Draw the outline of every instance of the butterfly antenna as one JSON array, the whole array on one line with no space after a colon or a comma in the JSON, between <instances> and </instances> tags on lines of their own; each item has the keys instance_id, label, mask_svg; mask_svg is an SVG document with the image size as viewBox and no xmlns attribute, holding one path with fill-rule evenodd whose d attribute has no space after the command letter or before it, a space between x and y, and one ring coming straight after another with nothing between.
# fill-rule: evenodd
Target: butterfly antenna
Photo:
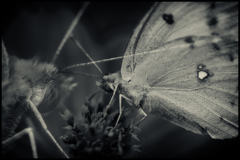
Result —
<instances>
[{"instance_id":1,"label":"butterfly antenna","mask_svg":"<svg viewBox=\"0 0 240 160\"><path fill-rule=\"evenodd\" d=\"M71 24L66 33L57 49L57 51L56 51L52 60L52 63L54 63L58 56L62 48L69 37L77 24L79 20L85 11L87 7L89 4L89 2L85 2L82 7L78 12L74 19L73 20Z\"/></svg>"},{"instance_id":2,"label":"butterfly antenna","mask_svg":"<svg viewBox=\"0 0 240 160\"><path fill-rule=\"evenodd\" d=\"M99 67L91 57L82 46L80 43L72 33L70 36L71 38L76 44L79 48L79 49L83 51L83 52L89 59L96 67L100 72L100 73L104 74L103 73Z\"/></svg>"},{"instance_id":3,"label":"butterfly antenna","mask_svg":"<svg viewBox=\"0 0 240 160\"><path fill-rule=\"evenodd\" d=\"M60 70L59 73L70 74L78 75L90 77L98 78L102 78L102 76L90 75L90 74L75 72L70 71Z\"/></svg>"},{"instance_id":4,"label":"butterfly antenna","mask_svg":"<svg viewBox=\"0 0 240 160\"><path fill-rule=\"evenodd\" d=\"M63 68L63 70L67 70L83 66L91 65L93 64L106 62L111 61L117 60L130 57L143 55L152 53L156 53L157 50L153 50L151 51L139 53L128 55L116 57L110 58L109 59L97 60L98 61L84 63L76 64Z\"/></svg>"}]
</instances>

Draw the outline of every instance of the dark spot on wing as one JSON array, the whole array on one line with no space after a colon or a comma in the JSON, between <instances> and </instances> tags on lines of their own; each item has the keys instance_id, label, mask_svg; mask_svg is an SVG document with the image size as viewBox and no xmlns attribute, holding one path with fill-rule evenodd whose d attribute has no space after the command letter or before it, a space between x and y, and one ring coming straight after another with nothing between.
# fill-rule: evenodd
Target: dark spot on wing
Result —
<instances>
[{"instance_id":1,"label":"dark spot on wing","mask_svg":"<svg viewBox=\"0 0 240 160\"><path fill-rule=\"evenodd\" d=\"M232 52L229 54L229 58L232 63L234 60L234 56Z\"/></svg>"},{"instance_id":2,"label":"dark spot on wing","mask_svg":"<svg viewBox=\"0 0 240 160\"><path fill-rule=\"evenodd\" d=\"M213 49L218 50L220 50L220 48L216 43L212 43L212 45Z\"/></svg>"},{"instance_id":3,"label":"dark spot on wing","mask_svg":"<svg viewBox=\"0 0 240 160\"><path fill-rule=\"evenodd\" d=\"M191 36L187 36L189 37L185 37L184 41L187 43L193 43L194 41Z\"/></svg>"},{"instance_id":4,"label":"dark spot on wing","mask_svg":"<svg viewBox=\"0 0 240 160\"><path fill-rule=\"evenodd\" d=\"M193 36L189 36L184 38L184 42L192 44L190 45L190 49L194 49L195 48L194 45L194 41L192 37Z\"/></svg>"},{"instance_id":5,"label":"dark spot on wing","mask_svg":"<svg viewBox=\"0 0 240 160\"><path fill-rule=\"evenodd\" d=\"M172 14L163 14L162 18L163 18L164 21L168 24L172 25L174 22L174 18Z\"/></svg>"},{"instance_id":6,"label":"dark spot on wing","mask_svg":"<svg viewBox=\"0 0 240 160\"><path fill-rule=\"evenodd\" d=\"M214 26L217 25L218 21L216 17L212 17L208 22L207 24L210 26Z\"/></svg>"}]
</instances>

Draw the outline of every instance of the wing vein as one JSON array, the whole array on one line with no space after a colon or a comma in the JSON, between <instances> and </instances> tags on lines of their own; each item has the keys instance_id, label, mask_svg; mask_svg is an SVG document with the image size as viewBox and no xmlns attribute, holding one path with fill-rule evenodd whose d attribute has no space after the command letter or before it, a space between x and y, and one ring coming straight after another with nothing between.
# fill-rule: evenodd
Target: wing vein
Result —
<instances>
[{"instance_id":1,"label":"wing vein","mask_svg":"<svg viewBox=\"0 0 240 160\"><path fill-rule=\"evenodd\" d=\"M202 118L201 118L196 115L194 116L198 119L199 119L204 122L208 124L214 128L216 128L216 129L221 131L226 134L231 136L235 136L231 134L230 134L218 127L217 127L214 125L208 122ZM169 102L174 104L174 105L178 105L176 103L175 104L173 99L173 102L170 97L170 100L167 100L165 97L164 99ZM191 113L180 106L178 104L179 107L180 108L186 112L190 115L191 115ZM215 114L213 113L215 112L212 112L213 114L217 116L217 118L221 119ZM206 131L207 129L203 127ZM204 108L208 110L208 109L204 107ZM201 126L200 123L199 125Z\"/></svg>"},{"instance_id":2,"label":"wing vein","mask_svg":"<svg viewBox=\"0 0 240 160\"><path fill-rule=\"evenodd\" d=\"M235 124L226 118L221 116L221 115L217 113L208 107L207 108L203 106L203 108L204 108L209 111L211 112L219 118L221 118L227 122L233 125L238 128L238 126L239 125ZM224 110L235 115L236 114L226 109L218 104L207 98L202 96L202 95L199 94L195 92L191 92L201 97L206 100L207 100L223 109Z\"/></svg>"}]
</instances>

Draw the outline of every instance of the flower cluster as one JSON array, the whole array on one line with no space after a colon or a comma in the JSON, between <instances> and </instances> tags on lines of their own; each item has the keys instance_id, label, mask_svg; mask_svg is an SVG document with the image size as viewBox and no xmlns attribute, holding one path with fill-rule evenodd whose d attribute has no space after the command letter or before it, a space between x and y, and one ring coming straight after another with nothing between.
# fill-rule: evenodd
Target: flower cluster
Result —
<instances>
[{"instance_id":1,"label":"flower cluster","mask_svg":"<svg viewBox=\"0 0 240 160\"><path fill-rule=\"evenodd\" d=\"M73 158L95 158L100 157L104 158L109 157L114 158L119 157L128 157L132 155L135 151L139 151L140 141L135 133L140 129L128 118L126 114L123 114L118 124L114 127L119 114L118 115L118 110L110 111L108 113L105 117L103 113L104 108L101 103L91 103L95 99L90 99L85 104L80 111L80 116L73 116L69 110L65 110L65 111L61 116L67 121L68 125L64 128L68 130L68 131L65 135L61 137L64 143L68 145L69 152L69 156ZM126 109L123 108L123 112L128 113Z\"/></svg>"}]
</instances>

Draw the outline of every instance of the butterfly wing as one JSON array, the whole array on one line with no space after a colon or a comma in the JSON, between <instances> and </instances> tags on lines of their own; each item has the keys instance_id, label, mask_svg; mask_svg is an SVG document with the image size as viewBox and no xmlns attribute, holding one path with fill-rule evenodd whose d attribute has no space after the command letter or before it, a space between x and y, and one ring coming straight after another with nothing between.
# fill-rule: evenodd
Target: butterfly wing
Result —
<instances>
[{"instance_id":1,"label":"butterfly wing","mask_svg":"<svg viewBox=\"0 0 240 160\"><path fill-rule=\"evenodd\" d=\"M187 43L185 37L166 44L148 55L142 63L136 68L132 77L132 83L145 88L146 92L144 96L142 105L143 109L148 111L154 114L165 118L182 127L197 133L202 133L206 132L213 138L222 139L236 137L238 134L238 48L237 50L238 44L232 44L230 45L222 39L217 38L219 42L215 42L217 37L192 37L193 43ZM221 46L222 46L218 48L215 46Z\"/></svg>"},{"instance_id":2,"label":"butterfly wing","mask_svg":"<svg viewBox=\"0 0 240 160\"><path fill-rule=\"evenodd\" d=\"M204 36L217 35L224 36L236 41L238 40L238 2L224 3L222 2L216 3L198 2L200 3L192 2L166 2L164 3L155 3L152 8L148 11L139 24L135 30L130 40L127 48L125 52L125 56L129 55L133 55L133 57L124 59L122 64L121 71L123 79L127 81L131 78L132 73L134 70L137 64L141 63L145 56L134 56L135 53L138 53L152 50L169 41L174 40L178 38L192 35L199 36Z\"/></svg>"},{"instance_id":3,"label":"butterfly wing","mask_svg":"<svg viewBox=\"0 0 240 160\"><path fill-rule=\"evenodd\" d=\"M124 55L134 55L140 52L148 52L148 54L124 58L121 70L122 76L125 81L131 79L131 84L144 87L146 91L141 101L143 109L147 109L152 113L163 117L180 126L196 133L208 133L212 138L223 139L236 137L238 134L238 50L238 21L229 21L234 17L238 20L237 4L233 3L228 4L192 3L164 3L161 5L155 4L142 20L136 29L131 39L127 49ZM129 93L134 97L138 95ZM210 22L214 20L218 22ZM237 34L233 35L234 31Z\"/></svg>"}]
</instances>

